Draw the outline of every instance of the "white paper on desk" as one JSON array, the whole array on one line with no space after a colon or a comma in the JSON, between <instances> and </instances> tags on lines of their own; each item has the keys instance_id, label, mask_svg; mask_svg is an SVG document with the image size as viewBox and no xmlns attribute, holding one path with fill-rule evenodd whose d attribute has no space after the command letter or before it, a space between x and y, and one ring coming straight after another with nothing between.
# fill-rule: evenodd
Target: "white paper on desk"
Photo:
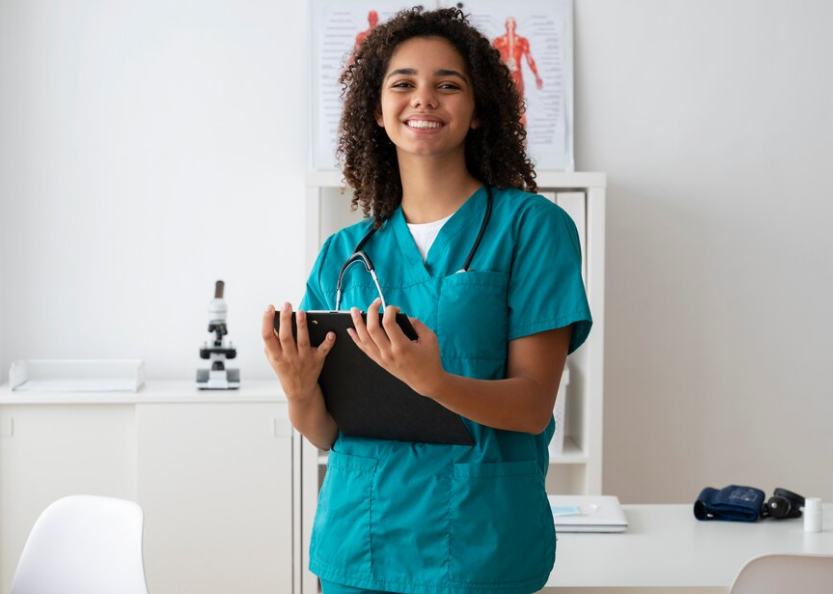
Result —
<instances>
[{"instance_id":1,"label":"white paper on desk","mask_svg":"<svg viewBox=\"0 0 833 594\"><path fill-rule=\"evenodd\" d=\"M547 495L552 509L573 506L579 508L583 513L570 515L553 515L557 532L621 532L626 530L628 525L626 517L616 496L589 496ZM597 511L584 514L585 510L592 510L594 505Z\"/></svg>"},{"instance_id":2,"label":"white paper on desk","mask_svg":"<svg viewBox=\"0 0 833 594\"><path fill-rule=\"evenodd\" d=\"M15 392L33 392L46 393L69 392L136 392L136 378L124 379L114 379L95 379L29 380L15 388Z\"/></svg>"}]
</instances>

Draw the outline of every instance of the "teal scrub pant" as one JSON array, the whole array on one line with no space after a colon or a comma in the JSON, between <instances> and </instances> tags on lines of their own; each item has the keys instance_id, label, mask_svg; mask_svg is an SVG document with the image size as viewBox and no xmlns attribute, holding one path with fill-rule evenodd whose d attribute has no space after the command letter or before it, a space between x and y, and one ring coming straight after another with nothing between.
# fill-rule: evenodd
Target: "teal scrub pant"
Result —
<instances>
[{"instance_id":1,"label":"teal scrub pant","mask_svg":"<svg viewBox=\"0 0 833 594\"><path fill-rule=\"evenodd\" d=\"M389 592L356 588L350 586L333 583L322 579L321 582L322 590L322 594L394 594Z\"/></svg>"}]
</instances>

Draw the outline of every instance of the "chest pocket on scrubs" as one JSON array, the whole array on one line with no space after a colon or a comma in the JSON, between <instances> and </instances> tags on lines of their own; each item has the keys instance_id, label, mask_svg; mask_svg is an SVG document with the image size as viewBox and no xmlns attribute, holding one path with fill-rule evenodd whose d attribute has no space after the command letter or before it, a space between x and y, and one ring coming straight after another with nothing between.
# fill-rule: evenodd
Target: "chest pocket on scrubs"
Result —
<instances>
[{"instance_id":1,"label":"chest pocket on scrubs","mask_svg":"<svg viewBox=\"0 0 833 594\"><path fill-rule=\"evenodd\" d=\"M535 461L470 464L454 464L450 494L449 569L451 579L457 581L471 581L475 575L478 583L504 583L534 579L548 574L554 565L555 553L555 529L543 482L543 475Z\"/></svg>"},{"instance_id":2,"label":"chest pocket on scrubs","mask_svg":"<svg viewBox=\"0 0 833 594\"><path fill-rule=\"evenodd\" d=\"M375 459L349 455L330 450L328 454L327 469L320 493L310 544L310 555L328 564L350 569L358 573L369 573L371 569L371 508L373 485L377 464Z\"/></svg>"},{"instance_id":3,"label":"chest pocket on scrubs","mask_svg":"<svg viewBox=\"0 0 833 594\"><path fill-rule=\"evenodd\" d=\"M507 351L508 321L507 293L509 273L494 271L470 271L449 275L442 280L438 302L437 332L440 342L441 354L444 359L474 359L492 360L499 363L498 367L503 368ZM484 374L485 369L479 369L478 376L482 379L495 379L489 371Z\"/></svg>"}]
</instances>

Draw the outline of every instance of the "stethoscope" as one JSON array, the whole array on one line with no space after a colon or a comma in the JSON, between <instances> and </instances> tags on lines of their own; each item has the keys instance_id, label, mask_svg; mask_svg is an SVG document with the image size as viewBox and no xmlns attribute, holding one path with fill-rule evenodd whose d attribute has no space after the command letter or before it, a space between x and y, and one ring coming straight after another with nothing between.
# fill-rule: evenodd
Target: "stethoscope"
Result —
<instances>
[{"instance_id":1,"label":"stethoscope","mask_svg":"<svg viewBox=\"0 0 833 594\"><path fill-rule=\"evenodd\" d=\"M370 231L365 235L357 245L353 253L344 263L338 276L336 302L335 311L339 311L342 294L341 295L342 278L347 268L354 263L359 261L363 262L367 271L371 276L375 284L381 300L381 304L383 311L386 307L386 302L373 265L369 257L362 249L376 231L376 227L371 227ZM491 187L486 185L487 197L487 208L476 240L462 268L456 272L456 274L468 272L469 267L474 256L479 246L490 218L493 200Z\"/></svg>"}]
</instances>

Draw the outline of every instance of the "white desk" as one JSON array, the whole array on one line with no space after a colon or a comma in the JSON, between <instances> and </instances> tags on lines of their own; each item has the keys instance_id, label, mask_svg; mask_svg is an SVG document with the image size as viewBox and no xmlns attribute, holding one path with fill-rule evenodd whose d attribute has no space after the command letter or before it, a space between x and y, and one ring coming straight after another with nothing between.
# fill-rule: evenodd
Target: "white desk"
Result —
<instances>
[{"instance_id":1,"label":"white desk","mask_svg":"<svg viewBox=\"0 0 833 594\"><path fill-rule=\"evenodd\" d=\"M694 587L729 587L740 569L749 559L766 553L796 553L833 554L833 504L823 504L824 531L820 533L804 533L803 518L791 520L769 520L752 523L714 521L700 522L693 517L693 505L623 505L629 524L628 531L618 534L588 534L562 533L558 535L556 563L545 589L572 587L664 587L671 588Z\"/></svg>"}]
</instances>

